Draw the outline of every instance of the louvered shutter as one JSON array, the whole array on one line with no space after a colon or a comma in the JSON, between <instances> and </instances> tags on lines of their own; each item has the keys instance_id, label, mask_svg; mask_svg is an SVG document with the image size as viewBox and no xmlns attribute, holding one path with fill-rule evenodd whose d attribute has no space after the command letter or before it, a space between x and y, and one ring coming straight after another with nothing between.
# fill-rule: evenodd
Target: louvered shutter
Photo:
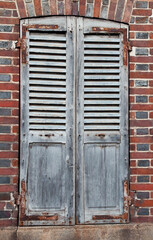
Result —
<instances>
[{"instance_id":1,"label":"louvered shutter","mask_svg":"<svg viewBox=\"0 0 153 240\"><path fill-rule=\"evenodd\" d=\"M127 89L128 83L126 43L127 45L127 30L121 28L120 24L113 23L111 27L109 22L98 20L78 19L78 88L77 92L78 96L78 116L77 125L78 123L77 154L78 158L77 165L79 170L77 176L78 187L77 196L77 223L93 223L124 222L128 221L127 194L128 182L127 184L128 154L128 139L127 124L128 116Z\"/></svg>"},{"instance_id":2,"label":"louvered shutter","mask_svg":"<svg viewBox=\"0 0 153 240\"><path fill-rule=\"evenodd\" d=\"M73 192L74 178L73 168L74 158L73 144L74 124L74 101L73 97L74 87L74 33L73 29L74 23L74 19L67 19L63 17L57 18L49 18L25 20L21 21L21 34L22 38L21 59L21 139L21 179L20 190L21 194L20 215L20 225L51 225L74 224L74 218L73 211L74 207L74 196Z\"/></svg>"}]
</instances>

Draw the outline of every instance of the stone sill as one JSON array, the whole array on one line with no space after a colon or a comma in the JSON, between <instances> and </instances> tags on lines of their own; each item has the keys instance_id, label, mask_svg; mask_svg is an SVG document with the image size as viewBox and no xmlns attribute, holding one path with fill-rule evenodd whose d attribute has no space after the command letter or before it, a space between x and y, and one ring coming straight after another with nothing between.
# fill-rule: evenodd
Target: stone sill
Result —
<instances>
[{"instance_id":1,"label":"stone sill","mask_svg":"<svg viewBox=\"0 0 153 240\"><path fill-rule=\"evenodd\" d=\"M0 240L153 240L153 224L142 223L140 224L133 224L113 224L99 225L93 226L95 225L81 226L64 226L36 227L8 227L0 229Z\"/></svg>"}]
</instances>

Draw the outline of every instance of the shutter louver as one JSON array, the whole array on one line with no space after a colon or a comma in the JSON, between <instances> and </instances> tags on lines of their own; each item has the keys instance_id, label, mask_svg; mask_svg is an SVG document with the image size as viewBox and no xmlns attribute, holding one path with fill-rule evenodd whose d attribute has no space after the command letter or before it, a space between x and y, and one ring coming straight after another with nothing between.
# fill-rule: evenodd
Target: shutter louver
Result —
<instances>
[{"instance_id":1,"label":"shutter louver","mask_svg":"<svg viewBox=\"0 0 153 240\"><path fill-rule=\"evenodd\" d=\"M29 42L29 130L59 130L61 131L66 129L66 35L61 33L46 33L42 32L30 31Z\"/></svg>"},{"instance_id":2,"label":"shutter louver","mask_svg":"<svg viewBox=\"0 0 153 240\"><path fill-rule=\"evenodd\" d=\"M86 34L84 38L84 127L85 131L103 130L106 131L118 131L120 127L120 42L119 35L114 36L106 35L90 35Z\"/></svg>"}]
</instances>

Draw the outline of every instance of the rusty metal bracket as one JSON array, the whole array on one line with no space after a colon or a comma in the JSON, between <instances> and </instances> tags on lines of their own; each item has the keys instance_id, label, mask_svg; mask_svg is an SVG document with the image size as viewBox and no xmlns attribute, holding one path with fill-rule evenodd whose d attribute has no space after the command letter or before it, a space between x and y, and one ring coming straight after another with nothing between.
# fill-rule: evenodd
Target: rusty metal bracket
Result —
<instances>
[{"instance_id":1,"label":"rusty metal bracket","mask_svg":"<svg viewBox=\"0 0 153 240\"><path fill-rule=\"evenodd\" d=\"M127 44L127 49L128 51L132 51L132 45L130 41L128 41Z\"/></svg>"}]
</instances>

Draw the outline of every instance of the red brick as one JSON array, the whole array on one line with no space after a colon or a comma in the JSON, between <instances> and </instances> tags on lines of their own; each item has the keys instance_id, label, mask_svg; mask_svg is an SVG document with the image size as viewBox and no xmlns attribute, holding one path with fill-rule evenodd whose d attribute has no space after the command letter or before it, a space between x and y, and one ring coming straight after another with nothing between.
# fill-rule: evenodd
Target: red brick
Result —
<instances>
[{"instance_id":1,"label":"red brick","mask_svg":"<svg viewBox=\"0 0 153 240\"><path fill-rule=\"evenodd\" d=\"M19 67L15 66L3 66L5 67L0 67L0 72L3 73L19 73Z\"/></svg>"},{"instance_id":2,"label":"red brick","mask_svg":"<svg viewBox=\"0 0 153 240\"><path fill-rule=\"evenodd\" d=\"M150 9L144 9L146 10L142 9L134 9L132 13L132 15L137 16L151 16L152 14L152 10Z\"/></svg>"},{"instance_id":3,"label":"red brick","mask_svg":"<svg viewBox=\"0 0 153 240\"><path fill-rule=\"evenodd\" d=\"M19 90L19 85L15 83L0 83L0 90Z\"/></svg>"},{"instance_id":4,"label":"red brick","mask_svg":"<svg viewBox=\"0 0 153 240\"><path fill-rule=\"evenodd\" d=\"M149 57L146 57L142 56L144 57L139 57L131 56L130 58L130 62L132 62L137 63L135 62L140 63L152 63L153 61L153 57L147 56Z\"/></svg>"},{"instance_id":5,"label":"red brick","mask_svg":"<svg viewBox=\"0 0 153 240\"><path fill-rule=\"evenodd\" d=\"M130 25L130 31L148 31L146 32L150 31L153 31L153 25L146 25L148 24L143 25L133 24L134 25Z\"/></svg>"},{"instance_id":6,"label":"red brick","mask_svg":"<svg viewBox=\"0 0 153 240\"><path fill-rule=\"evenodd\" d=\"M131 88L130 90L130 94L139 94L148 95L153 94L153 88Z\"/></svg>"},{"instance_id":7,"label":"red brick","mask_svg":"<svg viewBox=\"0 0 153 240\"><path fill-rule=\"evenodd\" d=\"M130 176L130 182L135 183L136 181L136 176Z\"/></svg>"},{"instance_id":8,"label":"red brick","mask_svg":"<svg viewBox=\"0 0 153 240\"><path fill-rule=\"evenodd\" d=\"M134 40L132 41L131 39L131 42L132 46L139 47L152 47L153 45L153 40L141 41L143 40L139 41L141 40Z\"/></svg>"},{"instance_id":9,"label":"red brick","mask_svg":"<svg viewBox=\"0 0 153 240\"><path fill-rule=\"evenodd\" d=\"M131 152L130 154L130 158L133 159L146 159L144 158L149 159L153 157L153 156L152 152Z\"/></svg>"},{"instance_id":10,"label":"red brick","mask_svg":"<svg viewBox=\"0 0 153 240\"><path fill-rule=\"evenodd\" d=\"M12 160L12 166L14 167L18 167L18 160Z\"/></svg>"},{"instance_id":11,"label":"red brick","mask_svg":"<svg viewBox=\"0 0 153 240\"><path fill-rule=\"evenodd\" d=\"M130 127L130 135L134 135L134 129L131 129Z\"/></svg>"},{"instance_id":12,"label":"red brick","mask_svg":"<svg viewBox=\"0 0 153 240\"><path fill-rule=\"evenodd\" d=\"M12 40L17 41L19 37L19 34L13 33L0 33L0 39L3 40Z\"/></svg>"},{"instance_id":13,"label":"red brick","mask_svg":"<svg viewBox=\"0 0 153 240\"><path fill-rule=\"evenodd\" d=\"M14 2L10 2L5 0L6 1L0 1L0 8L12 9L16 9L15 3Z\"/></svg>"},{"instance_id":14,"label":"red brick","mask_svg":"<svg viewBox=\"0 0 153 240\"><path fill-rule=\"evenodd\" d=\"M10 220L6 220L2 219L1 221L0 219L0 226L3 227L13 226L17 226L17 219Z\"/></svg>"},{"instance_id":15,"label":"red brick","mask_svg":"<svg viewBox=\"0 0 153 240\"><path fill-rule=\"evenodd\" d=\"M142 184L131 184L130 187L131 190L137 190L135 191L140 190L153 190L153 184L144 184L140 183Z\"/></svg>"},{"instance_id":16,"label":"red brick","mask_svg":"<svg viewBox=\"0 0 153 240\"><path fill-rule=\"evenodd\" d=\"M135 96L130 96L130 103L134 103L135 98L133 97Z\"/></svg>"},{"instance_id":17,"label":"red brick","mask_svg":"<svg viewBox=\"0 0 153 240\"><path fill-rule=\"evenodd\" d=\"M19 133L19 126L13 126L13 133Z\"/></svg>"},{"instance_id":18,"label":"red brick","mask_svg":"<svg viewBox=\"0 0 153 240\"><path fill-rule=\"evenodd\" d=\"M153 126L153 121L151 120L130 120L130 126L135 127L149 127Z\"/></svg>"},{"instance_id":19,"label":"red brick","mask_svg":"<svg viewBox=\"0 0 153 240\"><path fill-rule=\"evenodd\" d=\"M13 65L19 65L19 58L15 58L17 59L13 59Z\"/></svg>"},{"instance_id":20,"label":"red brick","mask_svg":"<svg viewBox=\"0 0 153 240\"><path fill-rule=\"evenodd\" d=\"M19 92L13 92L12 94L12 98L15 99L19 99Z\"/></svg>"},{"instance_id":21,"label":"red brick","mask_svg":"<svg viewBox=\"0 0 153 240\"><path fill-rule=\"evenodd\" d=\"M153 9L153 2L150 1L149 4L149 8Z\"/></svg>"},{"instance_id":22,"label":"red brick","mask_svg":"<svg viewBox=\"0 0 153 240\"><path fill-rule=\"evenodd\" d=\"M135 0L127 0L124 10L123 17L122 18L122 22L124 22L129 23L130 21L132 9L134 1Z\"/></svg>"},{"instance_id":23,"label":"red brick","mask_svg":"<svg viewBox=\"0 0 153 240\"><path fill-rule=\"evenodd\" d=\"M150 134L153 135L153 128L150 129Z\"/></svg>"},{"instance_id":24,"label":"red brick","mask_svg":"<svg viewBox=\"0 0 153 240\"><path fill-rule=\"evenodd\" d=\"M13 79L11 79L15 82L19 82L19 75L13 75Z\"/></svg>"},{"instance_id":25,"label":"red brick","mask_svg":"<svg viewBox=\"0 0 153 240\"><path fill-rule=\"evenodd\" d=\"M56 0L50 0L51 12L52 15L57 15L57 7Z\"/></svg>"},{"instance_id":26,"label":"red brick","mask_svg":"<svg viewBox=\"0 0 153 240\"><path fill-rule=\"evenodd\" d=\"M153 103L153 97L151 97L153 96L149 97L149 102L152 103ZM152 110L153 108L151 109L149 110ZM151 104L151 106L152 106L152 105Z\"/></svg>"},{"instance_id":27,"label":"red brick","mask_svg":"<svg viewBox=\"0 0 153 240\"><path fill-rule=\"evenodd\" d=\"M153 208L151 208L150 211L151 215L153 215Z\"/></svg>"},{"instance_id":28,"label":"red brick","mask_svg":"<svg viewBox=\"0 0 153 240\"><path fill-rule=\"evenodd\" d=\"M130 174L137 175L145 175L143 174L148 175L153 175L153 168L131 168L130 172L132 173Z\"/></svg>"},{"instance_id":29,"label":"red brick","mask_svg":"<svg viewBox=\"0 0 153 240\"><path fill-rule=\"evenodd\" d=\"M16 10L13 10L13 17L18 17L18 14Z\"/></svg>"},{"instance_id":30,"label":"red brick","mask_svg":"<svg viewBox=\"0 0 153 240\"><path fill-rule=\"evenodd\" d=\"M153 144L151 145L150 146L151 151L153 151Z\"/></svg>"},{"instance_id":31,"label":"red brick","mask_svg":"<svg viewBox=\"0 0 153 240\"><path fill-rule=\"evenodd\" d=\"M18 158L18 152L13 151L15 152L11 151L8 151L10 152L1 152L0 156L2 159L5 158ZM1 167L0 170L0 174L2 174L1 171ZM3 171L2 170L2 172L3 172ZM6 173L6 175L7 175L7 174Z\"/></svg>"},{"instance_id":32,"label":"red brick","mask_svg":"<svg viewBox=\"0 0 153 240\"><path fill-rule=\"evenodd\" d=\"M110 3L108 13L108 19L113 20L115 20L115 13L117 2L117 0L110 0Z\"/></svg>"},{"instance_id":33,"label":"red brick","mask_svg":"<svg viewBox=\"0 0 153 240\"><path fill-rule=\"evenodd\" d=\"M153 104L131 104L130 107L131 110L147 110L145 111L149 110L152 110L153 108Z\"/></svg>"},{"instance_id":34,"label":"red brick","mask_svg":"<svg viewBox=\"0 0 153 240\"><path fill-rule=\"evenodd\" d=\"M12 180L13 184L18 184L18 178L19 177L15 176L11 179L14 179Z\"/></svg>"},{"instance_id":35,"label":"red brick","mask_svg":"<svg viewBox=\"0 0 153 240\"><path fill-rule=\"evenodd\" d=\"M12 192L17 191L17 186L15 185L0 185L0 192Z\"/></svg>"},{"instance_id":36,"label":"red brick","mask_svg":"<svg viewBox=\"0 0 153 240\"><path fill-rule=\"evenodd\" d=\"M134 80L130 80L130 87L134 87Z\"/></svg>"},{"instance_id":37,"label":"red brick","mask_svg":"<svg viewBox=\"0 0 153 240\"><path fill-rule=\"evenodd\" d=\"M151 198L153 198L153 192L151 192Z\"/></svg>"},{"instance_id":38,"label":"red brick","mask_svg":"<svg viewBox=\"0 0 153 240\"><path fill-rule=\"evenodd\" d=\"M80 0L79 3L79 15L81 16L85 16L86 4L86 0Z\"/></svg>"},{"instance_id":39,"label":"red brick","mask_svg":"<svg viewBox=\"0 0 153 240\"><path fill-rule=\"evenodd\" d=\"M149 114L149 118L153 118L153 112L150 112ZM153 141L152 140L152 142L153 142Z\"/></svg>"},{"instance_id":40,"label":"red brick","mask_svg":"<svg viewBox=\"0 0 153 240\"><path fill-rule=\"evenodd\" d=\"M135 200L135 207L153 207L153 200L147 200L149 199L145 200L144 199L142 200Z\"/></svg>"},{"instance_id":41,"label":"red brick","mask_svg":"<svg viewBox=\"0 0 153 240\"><path fill-rule=\"evenodd\" d=\"M0 123L5 124L18 124L19 121L18 118L14 117L0 117Z\"/></svg>"},{"instance_id":42,"label":"red brick","mask_svg":"<svg viewBox=\"0 0 153 240\"><path fill-rule=\"evenodd\" d=\"M150 54L153 55L153 49L150 49Z\"/></svg>"},{"instance_id":43,"label":"red brick","mask_svg":"<svg viewBox=\"0 0 153 240\"><path fill-rule=\"evenodd\" d=\"M94 3L94 10L93 17L95 17L99 18L100 17L101 9L101 0L95 0ZM111 2L112 2L112 1L111 0Z\"/></svg>"},{"instance_id":44,"label":"red brick","mask_svg":"<svg viewBox=\"0 0 153 240\"><path fill-rule=\"evenodd\" d=\"M14 57L19 57L19 50L0 50L0 56Z\"/></svg>"},{"instance_id":45,"label":"red brick","mask_svg":"<svg viewBox=\"0 0 153 240\"><path fill-rule=\"evenodd\" d=\"M150 70L153 70L153 64L150 64L149 67ZM152 82L152 87L153 85L153 80ZM151 82L151 81L150 80L150 82Z\"/></svg>"},{"instance_id":46,"label":"red brick","mask_svg":"<svg viewBox=\"0 0 153 240\"><path fill-rule=\"evenodd\" d=\"M0 168L0 175L17 175L18 173L18 169L14 168ZM4 192L5 192L5 191L4 190Z\"/></svg>"},{"instance_id":47,"label":"red brick","mask_svg":"<svg viewBox=\"0 0 153 240\"><path fill-rule=\"evenodd\" d=\"M40 0L34 0L34 5L36 16L41 16L42 15L42 11L41 2Z\"/></svg>"},{"instance_id":48,"label":"red brick","mask_svg":"<svg viewBox=\"0 0 153 240\"><path fill-rule=\"evenodd\" d=\"M0 24L19 24L19 18L0 18Z\"/></svg>"},{"instance_id":49,"label":"red brick","mask_svg":"<svg viewBox=\"0 0 153 240\"><path fill-rule=\"evenodd\" d=\"M130 78L145 78L150 79L148 78L153 78L153 72L130 72Z\"/></svg>"},{"instance_id":50,"label":"red brick","mask_svg":"<svg viewBox=\"0 0 153 240\"><path fill-rule=\"evenodd\" d=\"M153 33L150 33L149 37L150 35L150 39L153 39Z\"/></svg>"},{"instance_id":51,"label":"red brick","mask_svg":"<svg viewBox=\"0 0 153 240\"><path fill-rule=\"evenodd\" d=\"M72 1L70 0L65 0L65 15L72 15Z\"/></svg>"},{"instance_id":52,"label":"red brick","mask_svg":"<svg viewBox=\"0 0 153 240\"><path fill-rule=\"evenodd\" d=\"M5 203L1 202L0 203L0 210L3 210L5 206Z\"/></svg>"},{"instance_id":53,"label":"red brick","mask_svg":"<svg viewBox=\"0 0 153 240\"><path fill-rule=\"evenodd\" d=\"M135 112L130 112L130 119L135 119Z\"/></svg>"},{"instance_id":54,"label":"red brick","mask_svg":"<svg viewBox=\"0 0 153 240\"><path fill-rule=\"evenodd\" d=\"M135 33L134 32L130 32L129 37L130 39L134 39L135 37Z\"/></svg>"},{"instance_id":55,"label":"red brick","mask_svg":"<svg viewBox=\"0 0 153 240\"><path fill-rule=\"evenodd\" d=\"M0 101L0 107L18 107L19 105L19 101L9 100L5 100L7 101Z\"/></svg>"},{"instance_id":56,"label":"red brick","mask_svg":"<svg viewBox=\"0 0 153 240\"><path fill-rule=\"evenodd\" d=\"M13 109L12 112L12 116L19 116L19 109Z\"/></svg>"},{"instance_id":57,"label":"red brick","mask_svg":"<svg viewBox=\"0 0 153 240\"><path fill-rule=\"evenodd\" d=\"M130 160L130 167L136 167L136 160Z\"/></svg>"},{"instance_id":58,"label":"red brick","mask_svg":"<svg viewBox=\"0 0 153 240\"><path fill-rule=\"evenodd\" d=\"M18 136L14 135L3 135L5 134L1 135L0 133L0 141L2 141L6 142L4 141L9 142L17 142L18 140Z\"/></svg>"},{"instance_id":59,"label":"red brick","mask_svg":"<svg viewBox=\"0 0 153 240\"><path fill-rule=\"evenodd\" d=\"M135 151L136 147L135 149L135 144L130 144L130 151Z\"/></svg>"},{"instance_id":60,"label":"red brick","mask_svg":"<svg viewBox=\"0 0 153 240\"><path fill-rule=\"evenodd\" d=\"M27 17L27 15L24 2L23 0L16 0L19 12L21 18L23 18Z\"/></svg>"},{"instance_id":61,"label":"red brick","mask_svg":"<svg viewBox=\"0 0 153 240\"><path fill-rule=\"evenodd\" d=\"M18 143L14 143L12 147L12 150L19 150L18 145Z\"/></svg>"},{"instance_id":62,"label":"red brick","mask_svg":"<svg viewBox=\"0 0 153 240\"><path fill-rule=\"evenodd\" d=\"M130 142L133 143L152 143L153 141L153 137L152 136L149 136L145 137L130 137Z\"/></svg>"},{"instance_id":63,"label":"red brick","mask_svg":"<svg viewBox=\"0 0 153 240\"><path fill-rule=\"evenodd\" d=\"M14 27L13 32L15 32L19 33L19 24L16 24Z\"/></svg>"}]
</instances>

